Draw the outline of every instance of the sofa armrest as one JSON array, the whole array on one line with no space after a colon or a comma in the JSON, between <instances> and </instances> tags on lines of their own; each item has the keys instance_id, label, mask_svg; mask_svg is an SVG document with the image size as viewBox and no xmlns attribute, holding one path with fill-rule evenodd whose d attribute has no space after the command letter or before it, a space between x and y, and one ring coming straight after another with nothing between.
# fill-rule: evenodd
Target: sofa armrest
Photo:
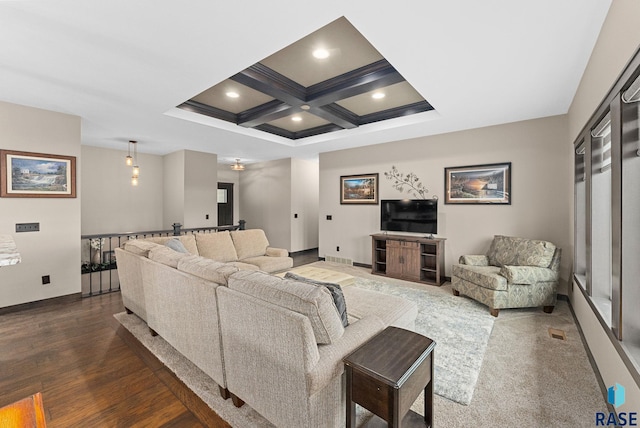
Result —
<instances>
[{"instance_id":1,"label":"sofa armrest","mask_svg":"<svg viewBox=\"0 0 640 428\"><path fill-rule=\"evenodd\" d=\"M509 284L516 284L531 285L540 282L552 282L557 280L557 272L548 268L529 266L502 266L500 270L500 275L504 276Z\"/></svg>"},{"instance_id":2,"label":"sofa armrest","mask_svg":"<svg viewBox=\"0 0 640 428\"><path fill-rule=\"evenodd\" d=\"M287 257L289 256L289 252L285 249L276 248L272 247L267 247L266 250L265 254L266 256L275 257Z\"/></svg>"},{"instance_id":3,"label":"sofa armrest","mask_svg":"<svg viewBox=\"0 0 640 428\"><path fill-rule=\"evenodd\" d=\"M459 259L459 264L462 264L474 266L489 266L489 258L485 255L462 255Z\"/></svg>"},{"instance_id":4,"label":"sofa armrest","mask_svg":"<svg viewBox=\"0 0 640 428\"><path fill-rule=\"evenodd\" d=\"M378 317L373 315L361 319L345 328L343 336L330 345L318 345L319 358L318 362L311 372L307 373L307 382L309 394L312 395L325 387L331 380L343 373L344 369L343 358L358 348L386 327L385 323Z\"/></svg>"}]
</instances>

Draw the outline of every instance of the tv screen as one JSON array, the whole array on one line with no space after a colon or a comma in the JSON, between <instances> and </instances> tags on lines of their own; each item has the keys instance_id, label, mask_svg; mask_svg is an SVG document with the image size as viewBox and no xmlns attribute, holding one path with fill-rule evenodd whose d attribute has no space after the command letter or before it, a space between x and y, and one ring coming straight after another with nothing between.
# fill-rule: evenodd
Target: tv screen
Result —
<instances>
[{"instance_id":1,"label":"tv screen","mask_svg":"<svg viewBox=\"0 0 640 428\"><path fill-rule=\"evenodd\" d=\"M392 231L422 233L434 234L437 233L437 200L431 199L427 200L381 200L381 230L386 231Z\"/></svg>"}]
</instances>

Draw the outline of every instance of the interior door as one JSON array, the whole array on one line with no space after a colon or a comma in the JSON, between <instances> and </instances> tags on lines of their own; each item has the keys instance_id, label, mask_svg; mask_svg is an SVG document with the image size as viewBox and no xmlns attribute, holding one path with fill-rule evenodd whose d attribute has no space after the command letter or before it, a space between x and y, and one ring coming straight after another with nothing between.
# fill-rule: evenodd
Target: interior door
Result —
<instances>
[{"instance_id":1,"label":"interior door","mask_svg":"<svg viewBox=\"0 0 640 428\"><path fill-rule=\"evenodd\" d=\"M218 226L222 226L233 225L234 219L234 213L233 206L234 196L233 183L218 182Z\"/></svg>"}]
</instances>

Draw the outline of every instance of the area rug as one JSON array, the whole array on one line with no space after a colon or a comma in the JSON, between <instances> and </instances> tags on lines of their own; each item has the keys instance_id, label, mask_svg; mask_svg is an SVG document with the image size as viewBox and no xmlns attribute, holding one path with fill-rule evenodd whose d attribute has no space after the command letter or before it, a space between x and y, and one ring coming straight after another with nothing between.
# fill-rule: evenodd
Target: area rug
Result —
<instances>
[{"instance_id":1,"label":"area rug","mask_svg":"<svg viewBox=\"0 0 640 428\"><path fill-rule=\"evenodd\" d=\"M481 368L484 355L493 326L494 320L485 306L467 298L453 296L450 291L430 286L418 288L393 284L364 278L357 278L352 286L399 296L414 302L418 305L418 313L415 331L430 338L436 342L434 363L434 393L467 406L471 401Z\"/></svg>"}]
</instances>

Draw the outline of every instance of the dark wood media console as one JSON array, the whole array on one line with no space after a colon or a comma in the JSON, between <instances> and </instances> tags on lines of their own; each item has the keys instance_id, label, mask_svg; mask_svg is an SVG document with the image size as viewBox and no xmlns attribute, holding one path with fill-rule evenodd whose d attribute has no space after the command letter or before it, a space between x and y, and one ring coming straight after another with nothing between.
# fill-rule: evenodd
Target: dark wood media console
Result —
<instances>
[{"instance_id":1,"label":"dark wood media console","mask_svg":"<svg viewBox=\"0 0 640 428\"><path fill-rule=\"evenodd\" d=\"M445 279L444 245L445 238L430 238L411 235L376 234L372 235L372 273L395 278L441 286Z\"/></svg>"}]
</instances>

